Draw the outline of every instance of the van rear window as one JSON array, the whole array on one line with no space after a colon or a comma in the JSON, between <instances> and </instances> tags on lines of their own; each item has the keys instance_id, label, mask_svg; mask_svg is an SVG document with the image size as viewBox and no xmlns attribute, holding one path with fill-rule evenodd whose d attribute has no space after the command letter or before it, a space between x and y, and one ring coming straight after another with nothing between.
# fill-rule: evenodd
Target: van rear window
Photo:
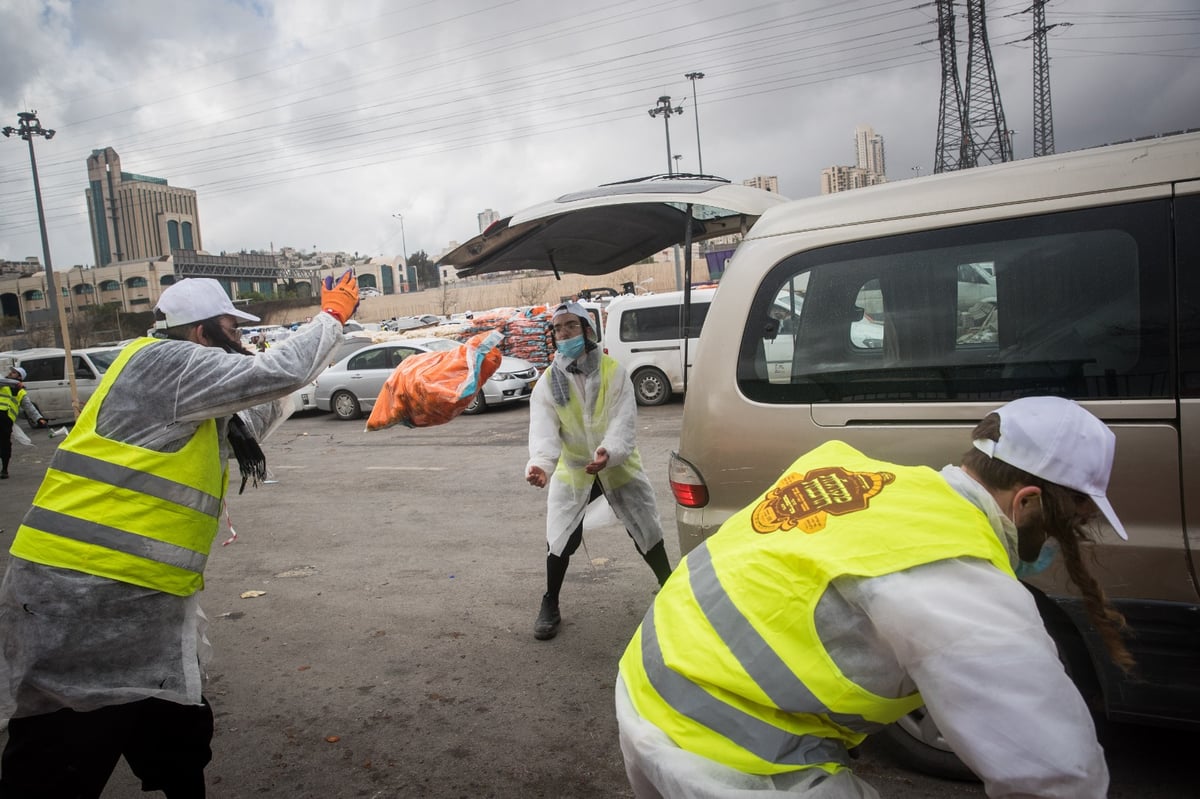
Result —
<instances>
[{"instance_id":1,"label":"van rear window","mask_svg":"<svg viewBox=\"0 0 1200 799\"><path fill-rule=\"evenodd\" d=\"M685 337L683 333L683 305L650 306L622 311L618 334L621 341L630 342L639 342L680 339ZM687 337L692 338L698 336L706 318L710 302L692 302L690 306L690 328L693 332Z\"/></svg>"},{"instance_id":2,"label":"van rear window","mask_svg":"<svg viewBox=\"0 0 1200 799\"><path fill-rule=\"evenodd\" d=\"M1169 355L1170 293L1168 203L1152 202L1025 218L866 241L798 254L776 266L761 286L743 336L738 368L739 384L748 397L766 402L832 402L1002 400L1038 392L1076 398L1142 398L1171 396L1173 385Z\"/></svg>"}]
</instances>

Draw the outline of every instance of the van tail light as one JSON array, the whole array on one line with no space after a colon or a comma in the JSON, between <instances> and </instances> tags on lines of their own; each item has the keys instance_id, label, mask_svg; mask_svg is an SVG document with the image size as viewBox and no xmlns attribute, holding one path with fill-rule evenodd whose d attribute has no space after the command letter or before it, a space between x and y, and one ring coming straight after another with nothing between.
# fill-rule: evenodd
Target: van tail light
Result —
<instances>
[{"instance_id":1,"label":"van tail light","mask_svg":"<svg viewBox=\"0 0 1200 799\"><path fill-rule=\"evenodd\" d=\"M697 469L687 461L673 452L670 457L668 469L669 473L669 482L676 501L679 505L689 508L698 508L706 506L709 500L707 488Z\"/></svg>"}]
</instances>

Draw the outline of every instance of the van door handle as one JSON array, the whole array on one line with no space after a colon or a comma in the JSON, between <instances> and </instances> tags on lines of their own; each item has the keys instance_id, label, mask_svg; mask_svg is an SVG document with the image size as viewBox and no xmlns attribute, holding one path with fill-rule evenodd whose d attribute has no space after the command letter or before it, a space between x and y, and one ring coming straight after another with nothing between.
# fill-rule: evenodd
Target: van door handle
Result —
<instances>
[{"instance_id":1,"label":"van door handle","mask_svg":"<svg viewBox=\"0 0 1200 799\"><path fill-rule=\"evenodd\" d=\"M669 346L645 347L638 347L629 349L631 353L670 351L679 351L680 347L677 345L667 345Z\"/></svg>"}]
</instances>

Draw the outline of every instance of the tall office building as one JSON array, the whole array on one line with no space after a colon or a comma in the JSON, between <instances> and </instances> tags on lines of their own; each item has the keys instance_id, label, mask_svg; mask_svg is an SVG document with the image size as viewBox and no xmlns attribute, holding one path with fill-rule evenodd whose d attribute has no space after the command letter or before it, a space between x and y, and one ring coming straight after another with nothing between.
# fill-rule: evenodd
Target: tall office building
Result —
<instances>
[{"instance_id":1,"label":"tall office building","mask_svg":"<svg viewBox=\"0 0 1200 799\"><path fill-rule=\"evenodd\" d=\"M850 190L870 185L871 176L866 170L856 166L834 165L823 169L821 173L821 194L827 194Z\"/></svg>"},{"instance_id":2,"label":"tall office building","mask_svg":"<svg viewBox=\"0 0 1200 799\"><path fill-rule=\"evenodd\" d=\"M767 176L759 175L743 181L743 185L748 186L775 193L779 193L778 179L777 176Z\"/></svg>"},{"instance_id":3,"label":"tall office building","mask_svg":"<svg viewBox=\"0 0 1200 799\"><path fill-rule=\"evenodd\" d=\"M875 133L871 126L859 125L855 131L855 137L857 160L857 166L876 176L882 177L886 175L883 137Z\"/></svg>"},{"instance_id":4,"label":"tall office building","mask_svg":"<svg viewBox=\"0 0 1200 799\"><path fill-rule=\"evenodd\" d=\"M479 230L480 234L492 224L500 219L499 214L492 209L488 208L481 212L477 215Z\"/></svg>"},{"instance_id":5,"label":"tall office building","mask_svg":"<svg viewBox=\"0 0 1200 799\"><path fill-rule=\"evenodd\" d=\"M823 169L821 173L821 194L826 194L886 183L884 147L883 137L875 133L870 126L860 125L855 130L856 166L835 165Z\"/></svg>"},{"instance_id":6,"label":"tall office building","mask_svg":"<svg viewBox=\"0 0 1200 799\"><path fill-rule=\"evenodd\" d=\"M112 147L94 150L87 160L89 184L86 195L96 266L103 266L110 263L170 255L172 250L202 250L198 219L197 196L194 190L169 186L166 179L122 172L119 156Z\"/></svg>"}]
</instances>

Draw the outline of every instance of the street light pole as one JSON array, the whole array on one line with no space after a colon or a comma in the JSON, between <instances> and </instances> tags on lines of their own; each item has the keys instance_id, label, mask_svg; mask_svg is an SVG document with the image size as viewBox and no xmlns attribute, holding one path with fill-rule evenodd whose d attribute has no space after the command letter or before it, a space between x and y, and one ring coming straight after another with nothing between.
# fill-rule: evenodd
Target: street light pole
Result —
<instances>
[{"instance_id":1,"label":"street light pole","mask_svg":"<svg viewBox=\"0 0 1200 799\"><path fill-rule=\"evenodd\" d=\"M671 147L669 133L669 117L673 114L681 114L683 110L682 106L671 107L671 98L668 96L661 96L656 107L648 110L649 115L652 117L662 115L664 119L664 124L666 136L668 175L674 175L673 168Z\"/></svg>"},{"instance_id":2,"label":"street light pole","mask_svg":"<svg viewBox=\"0 0 1200 799\"><path fill-rule=\"evenodd\" d=\"M705 78L704 72L691 72L684 75L686 79L691 80L693 92L693 107L695 119L697 144L698 166L698 173L702 175L704 174L702 162L702 153L700 145L700 129L698 119L698 108L696 92L696 80Z\"/></svg>"},{"instance_id":3,"label":"street light pole","mask_svg":"<svg viewBox=\"0 0 1200 799\"><path fill-rule=\"evenodd\" d=\"M33 142L34 136L43 136L48 142L55 134L55 130L43 128L34 111L18 113L19 121L18 127L6 126L1 131L6 138L16 134L22 139L26 140L28 144L43 253L45 261L45 280L51 313L61 319L57 291L55 284L49 246L39 179ZM63 332L56 331L55 337L57 346L64 347ZM63 326L65 332L65 322Z\"/></svg>"},{"instance_id":4,"label":"street light pole","mask_svg":"<svg viewBox=\"0 0 1200 799\"><path fill-rule=\"evenodd\" d=\"M409 268L409 263L407 259L407 251L403 215L398 213L392 215L400 221L402 240L403 260L405 269L407 272ZM419 291L419 276L415 268L412 272L413 276L413 291Z\"/></svg>"},{"instance_id":5,"label":"street light pole","mask_svg":"<svg viewBox=\"0 0 1200 799\"><path fill-rule=\"evenodd\" d=\"M55 130L43 128L35 111L18 112L18 127L6 126L0 131L7 138L16 133L18 137L27 141L28 145L45 267L45 281L51 313L58 317L59 327L55 336L57 345L65 351L65 364L74 414L78 418L80 407L71 350L69 330L64 310L59 300L57 288L55 284L40 186L33 140L34 136L43 136L48 142L55 134Z\"/></svg>"}]
</instances>

